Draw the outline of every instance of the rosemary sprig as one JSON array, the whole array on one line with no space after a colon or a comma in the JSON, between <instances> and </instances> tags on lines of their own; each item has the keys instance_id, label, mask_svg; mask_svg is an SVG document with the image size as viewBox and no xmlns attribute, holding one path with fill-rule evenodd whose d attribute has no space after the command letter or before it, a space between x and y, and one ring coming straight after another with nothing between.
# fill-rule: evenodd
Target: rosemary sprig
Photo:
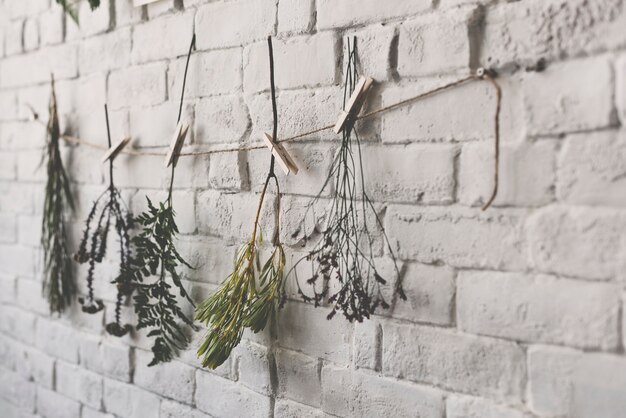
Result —
<instances>
[{"instance_id":1,"label":"rosemary sprig","mask_svg":"<svg viewBox=\"0 0 626 418\"><path fill-rule=\"evenodd\" d=\"M88 215L79 248L74 257L77 262L89 264L87 279L88 294L85 298L79 298L83 312L92 314L101 311L104 306L101 300L95 300L93 285L95 269L96 264L102 262L106 254L108 236L111 225L113 225L117 234L120 246L120 273L113 281L117 286L117 293L115 313L115 321L106 325L107 332L118 337L126 334L131 326L121 324L121 308L124 297L130 295L133 290L132 284L123 272L127 269L131 256L129 232L132 224L132 217L119 191L114 185L113 170L113 162L112 158L109 162L109 186L94 202ZM107 106L105 104L105 115L109 148L111 145L110 129ZM95 218L97 221L94 227Z\"/></svg>"},{"instance_id":2,"label":"rosemary sprig","mask_svg":"<svg viewBox=\"0 0 626 418\"><path fill-rule=\"evenodd\" d=\"M154 337L154 344L152 348L153 358L149 366L170 361L189 345L190 339L185 333L180 321L184 324L193 327L193 322L179 307L172 288L176 288L182 297L195 306L188 293L183 287L178 269L182 266L193 268L178 252L175 245L176 237L179 231L175 221L175 214L172 203L172 193L176 163L176 158L172 164L168 196L165 202L160 202L156 207L147 196L148 210L139 215L135 220L141 227L143 232L131 239L137 256L130 258L129 266L122 274L123 279L133 283L136 289L134 300L134 308L138 318L137 329L150 328L147 337ZM196 37L194 33L188 52L183 82L181 98L177 123L181 119L187 73L190 57L195 45ZM170 277L172 284L167 281ZM148 278L156 280L147 281Z\"/></svg>"},{"instance_id":3,"label":"rosemary sprig","mask_svg":"<svg viewBox=\"0 0 626 418\"><path fill-rule=\"evenodd\" d=\"M57 4L61 5L65 12L78 24L79 22L78 11L76 7L78 2L73 0L56 0ZM100 6L101 0L87 0L92 10L94 10Z\"/></svg>"},{"instance_id":4,"label":"rosemary sprig","mask_svg":"<svg viewBox=\"0 0 626 418\"><path fill-rule=\"evenodd\" d=\"M332 185L334 191L327 224L320 239L306 256L299 260L292 269L294 273L299 263L306 260L313 262L312 274L306 281L306 285L311 289L311 293L306 294L296 274L296 281L299 295L306 302L313 301L316 307L327 301L334 307L327 317L331 320L339 310L349 321L361 322L375 312L379 306L386 310L391 306L384 296L381 287L387 284L387 280L382 277L376 267L373 248L374 240L367 221L367 212L371 211L382 234L395 268L395 291L402 300L406 299L401 283L399 270L392 250L377 212L364 187L365 183L359 137L352 119L342 132L342 138L340 146L323 187L315 198L313 204L323 195L326 188ZM354 89L358 76L356 67L357 57L356 40L351 44L348 40L348 59L344 89L344 104ZM359 190L357 179L361 186Z\"/></svg>"},{"instance_id":5,"label":"rosemary sprig","mask_svg":"<svg viewBox=\"0 0 626 418\"><path fill-rule=\"evenodd\" d=\"M44 201L41 242L44 259L44 293L47 297L51 312L61 313L71 304L76 292L76 288L73 277L71 257L68 251L68 238L64 219L64 215L68 207L73 210L73 200L68 177L64 168L59 149L60 130L54 80L52 76L51 83L51 97L49 107L49 121L47 127L48 139L43 157L46 162L47 178Z\"/></svg>"},{"instance_id":6,"label":"rosemary sprig","mask_svg":"<svg viewBox=\"0 0 626 418\"><path fill-rule=\"evenodd\" d=\"M275 319L276 312L285 304L284 275L286 260L284 249L279 239L280 233L280 193L278 180L274 172L275 161L272 154L269 172L262 190L250 240L242 247L237 256L233 271L224 281L218 290L196 308L195 319L205 324L209 329L205 339L198 350L198 356L202 358L202 366L214 369L224 363L241 340L244 331L247 327L257 334ZM274 181L276 188L277 203L275 207L276 227L273 239L273 252L261 267L257 247L257 241L262 244L262 239L257 239L260 215L270 181ZM273 51L271 38L268 38L272 103L274 119L273 138L277 138L277 115L274 76Z\"/></svg>"}]
</instances>

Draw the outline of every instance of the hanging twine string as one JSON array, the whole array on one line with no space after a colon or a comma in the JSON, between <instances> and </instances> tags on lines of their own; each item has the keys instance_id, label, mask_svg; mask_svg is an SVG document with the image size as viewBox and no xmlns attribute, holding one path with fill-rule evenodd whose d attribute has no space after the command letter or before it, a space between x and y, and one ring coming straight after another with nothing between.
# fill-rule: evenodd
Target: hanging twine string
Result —
<instances>
[{"instance_id":1,"label":"hanging twine string","mask_svg":"<svg viewBox=\"0 0 626 418\"><path fill-rule=\"evenodd\" d=\"M480 68L473 74L401 101L354 117L354 121L368 119L406 106L423 99L470 82L486 80L493 86L496 92L496 106L494 118L494 147L495 151L494 160L495 165L492 192L487 202L483 205L482 210L486 210L494 201L498 192L500 148L500 119L502 92L500 85L487 70ZM177 155L180 157L201 156L220 153L248 151L267 148L264 144L255 145L221 148L214 149L182 152ZM292 142L333 128L336 124L331 124L285 138L279 139L274 138L277 143ZM62 135L61 138L68 142L80 144L99 149L106 150L107 148L95 143L70 135ZM165 156L166 152L125 149L121 153L138 156ZM37 114L31 109L35 119L39 121Z\"/></svg>"}]
</instances>

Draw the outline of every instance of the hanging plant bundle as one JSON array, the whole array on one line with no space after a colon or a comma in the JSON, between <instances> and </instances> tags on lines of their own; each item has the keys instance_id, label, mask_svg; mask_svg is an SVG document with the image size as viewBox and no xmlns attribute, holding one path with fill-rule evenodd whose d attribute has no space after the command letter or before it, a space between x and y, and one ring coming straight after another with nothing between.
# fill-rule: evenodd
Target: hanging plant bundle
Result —
<instances>
[{"instance_id":1,"label":"hanging plant bundle","mask_svg":"<svg viewBox=\"0 0 626 418\"><path fill-rule=\"evenodd\" d=\"M117 287L117 295L114 322L107 324L106 329L110 334L120 337L126 334L131 326L121 324L121 309L124 297L131 295L133 287L127 276L121 273L128 268L131 255L129 233L132 223L132 216L121 196L120 191L114 186L113 171L113 158L109 158L109 186L94 202L88 215L79 248L73 259L80 263L88 263L87 283L88 291L86 298L79 298L83 312L93 314L102 310L104 306L101 300L95 299L93 284L96 264L101 263L106 255L108 238L112 225L118 237L120 256L120 268L118 276L113 280ZM105 104L105 113L109 148L111 145L111 141L108 112Z\"/></svg>"},{"instance_id":2,"label":"hanging plant bundle","mask_svg":"<svg viewBox=\"0 0 626 418\"><path fill-rule=\"evenodd\" d=\"M206 337L198 350L198 356L202 358L202 366L214 369L224 363L241 340L244 330L248 328L257 333L263 330L274 320L276 313L285 303L284 278L286 259L283 247L279 240L280 232L280 193L278 180L274 172L275 159L272 154L269 171L260 198L254 222L251 238L240 250L236 258L233 271L224 281L218 290L198 306L194 318L209 327ZM276 225L273 241L273 251L269 258L261 265L257 246L262 244L262 238L257 238L260 215L270 180L273 180L276 188L276 198L275 213ZM277 136L277 120L272 43L268 37L270 65L271 93L274 119L273 138Z\"/></svg>"},{"instance_id":3,"label":"hanging plant bundle","mask_svg":"<svg viewBox=\"0 0 626 418\"><path fill-rule=\"evenodd\" d=\"M61 5L64 10L77 24L79 23L78 10L77 8L79 1L73 0L56 0L57 4ZM92 10L94 10L100 6L101 0L87 0Z\"/></svg>"},{"instance_id":4,"label":"hanging plant bundle","mask_svg":"<svg viewBox=\"0 0 626 418\"><path fill-rule=\"evenodd\" d=\"M45 191L42 225L42 234L41 241L44 259L44 293L47 298L51 312L62 313L71 303L76 293L76 289L73 277L71 257L68 251L68 237L64 219L65 214L68 208L73 210L73 201L68 177L64 168L59 149L59 141L61 136L55 90L54 80L52 77L51 86L52 90L49 108L49 121L47 125L47 134L48 138L42 162L46 160L47 180Z\"/></svg>"},{"instance_id":5,"label":"hanging plant bundle","mask_svg":"<svg viewBox=\"0 0 626 418\"><path fill-rule=\"evenodd\" d=\"M129 259L128 266L122 273L122 281L132 283L135 289L134 308L138 318L137 329L149 329L147 336L155 340L152 348L153 358L149 366L170 361L182 350L188 346L190 339L184 332L184 324L193 327L192 320L181 310L174 292L177 290L181 297L195 306L189 295L182 285L179 268L183 266L193 268L190 264L184 260L177 250L175 244L179 231L175 221L175 213L172 203L172 191L178 150L173 150L173 157L171 161L171 176L167 200L155 206L147 196L148 210L136 217L135 221L141 228L141 232L131 240L136 254ZM187 72L191 53L195 45L195 33L189 49L182 88L183 92L178 117L178 123L181 118Z\"/></svg>"},{"instance_id":6,"label":"hanging plant bundle","mask_svg":"<svg viewBox=\"0 0 626 418\"><path fill-rule=\"evenodd\" d=\"M381 230L383 238L393 261L396 293L405 301L406 297L401 286L399 270L380 220L372 202L364 189L365 181L363 171L359 137L354 126L354 117L343 129L340 147L333 161L328 177L314 202L318 200L330 186L334 187L332 202L328 216L328 221L320 239L310 252L295 264L294 269L302 261L312 261L312 273L303 286L296 274L298 293L305 302L313 301L317 307L326 301L334 307L327 317L332 319L337 312L341 312L348 320L361 322L375 312L378 307L389 308L390 304L383 294L382 287L387 284L388 279L383 278L376 266L373 248L374 237L366 218L370 210L375 219L375 226ZM352 44L348 40L348 62L345 76L344 95L344 109L347 99L354 91L358 76L356 67L357 59L356 39ZM305 292L304 286L311 290Z\"/></svg>"}]
</instances>

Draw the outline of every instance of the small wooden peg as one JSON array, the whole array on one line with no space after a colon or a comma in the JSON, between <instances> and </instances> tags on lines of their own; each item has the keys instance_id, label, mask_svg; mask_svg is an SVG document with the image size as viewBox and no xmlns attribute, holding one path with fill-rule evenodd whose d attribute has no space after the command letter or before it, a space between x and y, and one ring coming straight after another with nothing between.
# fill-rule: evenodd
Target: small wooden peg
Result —
<instances>
[{"instance_id":1,"label":"small wooden peg","mask_svg":"<svg viewBox=\"0 0 626 418\"><path fill-rule=\"evenodd\" d=\"M131 137L125 137L116 144L109 148L109 149L105 154L102 159L102 163L106 163L109 160L113 161L117 156L131 141Z\"/></svg>"},{"instance_id":2,"label":"small wooden peg","mask_svg":"<svg viewBox=\"0 0 626 418\"><path fill-rule=\"evenodd\" d=\"M135 7L139 7L147 4L152 3L159 1L160 0L133 0L133 4Z\"/></svg>"},{"instance_id":3,"label":"small wooden peg","mask_svg":"<svg viewBox=\"0 0 626 418\"><path fill-rule=\"evenodd\" d=\"M343 130L350 118L356 117L360 111L374 82L373 78L367 77L361 77L358 82L346 106L346 109L342 111L340 116L333 130L337 134Z\"/></svg>"},{"instance_id":4,"label":"small wooden peg","mask_svg":"<svg viewBox=\"0 0 626 418\"><path fill-rule=\"evenodd\" d=\"M189 128L189 125L181 121L178 124L171 142L170 147L167 153L165 160L165 166L166 168L173 164L176 165L181 150Z\"/></svg>"},{"instance_id":5,"label":"small wooden peg","mask_svg":"<svg viewBox=\"0 0 626 418\"><path fill-rule=\"evenodd\" d=\"M297 166L289 154L281 144L274 141L271 134L265 133L264 138L263 138L266 145L270 150L276 159L286 175L293 173L295 176L299 170Z\"/></svg>"}]
</instances>

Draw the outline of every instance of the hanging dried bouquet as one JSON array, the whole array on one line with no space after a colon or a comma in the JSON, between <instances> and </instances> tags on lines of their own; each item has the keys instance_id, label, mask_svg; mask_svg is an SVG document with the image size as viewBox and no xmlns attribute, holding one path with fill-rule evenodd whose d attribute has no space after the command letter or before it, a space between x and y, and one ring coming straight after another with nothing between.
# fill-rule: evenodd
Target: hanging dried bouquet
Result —
<instances>
[{"instance_id":1,"label":"hanging dried bouquet","mask_svg":"<svg viewBox=\"0 0 626 418\"><path fill-rule=\"evenodd\" d=\"M331 189L332 200L326 222L320 238L306 256L296 262L291 271L296 272L296 267L303 262L311 262L312 271L303 284L295 274L299 296L306 302L313 302L317 306L326 303L331 304L332 310L328 316L330 320L338 311L348 320L361 322L371 316L378 308L389 309L390 301L383 291L383 286L390 286L401 299L406 300L401 284L399 269L375 206L366 192L360 139L355 126L357 114L364 100L360 90L365 89L371 80L359 79L357 69L356 38L352 43L348 41L348 55L343 97L345 118L341 128L341 142L325 182L310 208ZM376 238L383 241L393 265L393 271L390 277L383 277L382 271L377 267L374 247ZM345 109L349 103L353 109Z\"/></svg>"},{"instance_id":2,"label":"hanging dried bouquet","mask_svg":"<svg viewBox=\"0 0 626 418\"><path fill-rule=\"evenodd\" d=\"M216 292L198 306L196 310L195 319L204 323L209 328L205 339L198 350L198 356L202 357L202 366L214 369L226 361L232 351L239 343L246 328L258 333L266 328L274 319L277 311L281 308L285 301L284 283L286 258L284 249L280 241L280 192L278 180L275 174L275 158L272 154L269 169L259 200L250 240L240 249L235 260L233 272L227 277ZM274 183L276 189L275 220L275 229L272 241L273 248L270 257L266 261L260 262L259 252L262 241L259 230L260 215L270 182ZM268 43L270 62L270 75L273 116L273 127L272 142L277 136L277 117L272 40L268 37Z\"/></svg>"},{"instance_id":3,"label":"hanging dried bouquet","mask_svg":"<svg viewBox=\"0 0 626 418\"><path fill-rule=\"evenodd\" d=\"M54 78L51 79L51 96L49 108L49 121L47 125L47 142L42 162L45 161L47 178L45 192L42 225L41 245L43 250L44 272L44 293L47 298L51 312L61 313L70 305L76 294L76 287L74 282L71 259L68 249L68 235L65 223L65 217L68 210L73 210L73 199L69 179L64 167L59 148L59 142L61 135L56 98Z\"/></svg>"},{"instance_id":4,"label":"hanging dried bouquet","mask_svg":"<svg viewBox=\"0 0 626 418\"><path fill-rule=\"evenodd\" d=\"M132 283L135 289L134 307L138 320L136 328L149 330L147 336L154 340L152 348L153 358L149 366L170 361L189 345L190 339L184 327L193 327L192 320L183 311L179 305L175 292L192 305L194 304L183 285L179 270L182 266L193 267L183 259L176 247L176 240L179 230L176 224L172 196L173 183L178 156L187 132L181 121L187 72L192 51L196 45L194 33L187 57L178 118L178 125L173 144L168 155L166 165L171 167L170 183L166 200L155 205L150 199L146 197L148 209L134 219L142 231L130 240L134 247L134 252L122 274L122 281Z\"/></svg>"},{"instance_id":5,"label":"hanging dried bouquet","mask_svg":"<svg viewBox=\"0 0 626 418\"><path fill-rule=\"evenodd\" d=\"M96 265L103 262L106 254L110 231L113 226L119 242L119 273L113 280L117 288L117 292L114 322L107 324L106 329L111 335L122 336L128 332L130 325L121 325L121 308L125 298L132 293L133 287L127 275L123 274L129 267L131 255L129 231L132 225L132 216L118 189L114 186L113 167L114 155L109 155L109 186L94 202L86 220L81 241L77 252L74 257L77 263L88 263L87 282L87 295L79 300L82 305L83 312L93 314L102 310L104 306L101 300L96 299L94 295L94 282ZM111 148L111 140L108 111L105 104L105 113L108 142ZM121 144L127 143L126 138Z\"/></svg>"}]
</instances>

